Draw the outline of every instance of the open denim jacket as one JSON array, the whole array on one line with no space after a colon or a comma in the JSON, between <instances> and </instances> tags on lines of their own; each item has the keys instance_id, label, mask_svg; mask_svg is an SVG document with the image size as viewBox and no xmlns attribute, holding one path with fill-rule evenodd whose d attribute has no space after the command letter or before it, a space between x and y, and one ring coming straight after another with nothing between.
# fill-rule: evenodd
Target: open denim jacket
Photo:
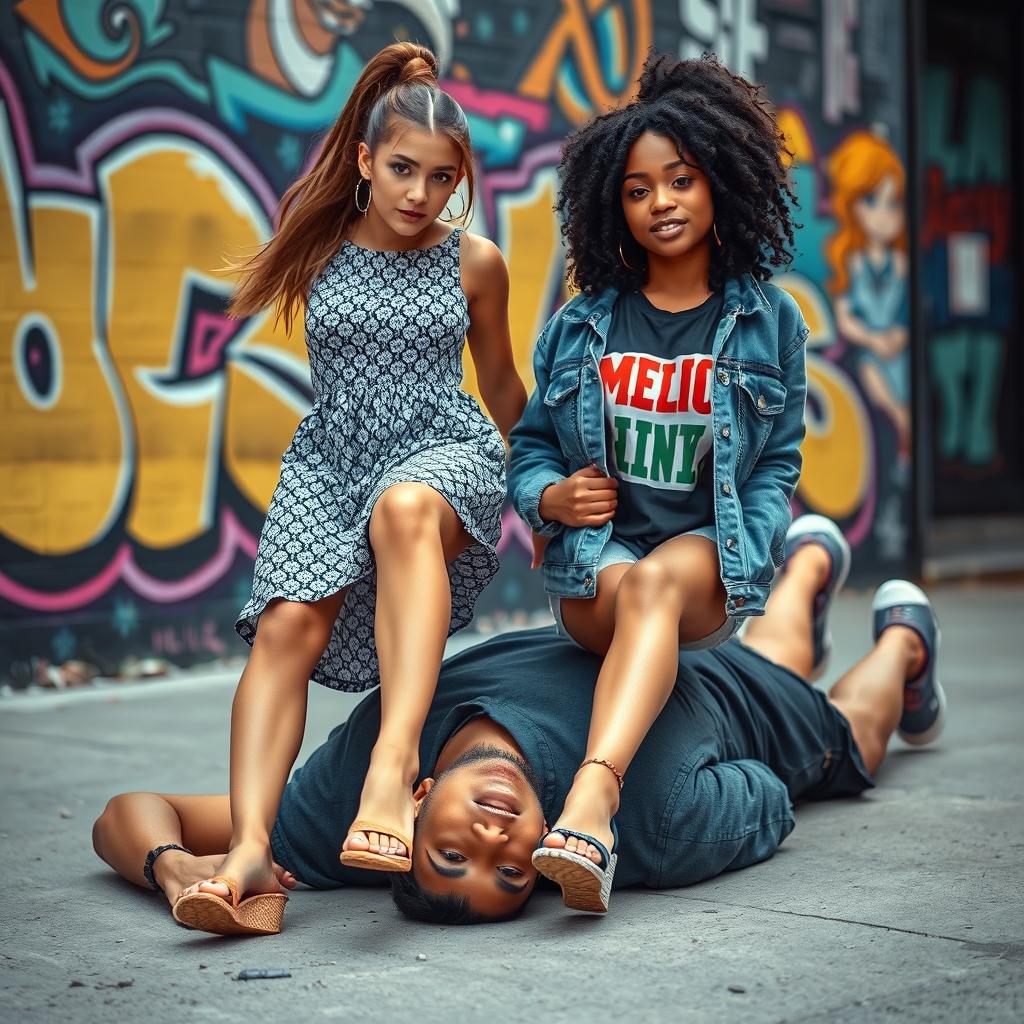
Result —
<instances>
[{"instance_id":1,"label":"open denim jacket","mask_svg":"<svg viewBox=\"0 0 1024 1024\"><path fill-rule=\"evenodd\" d=\"M726 282L722 315L713 344L714 371L712 397L714 499L721 577L727 594L726 613L738 617L763 614L771 582L784 554L785 535L791 519L790 502L800 475L806 388L804 344L808 331L794 299L776 286L759 284L748 275ZM517 512L536 533L550 537L543 570L545 591L561 597L593 597L596 593L596 565L613 526L573 528L540 519L538 508L543 489L592 463L608 474L603 390L599 370L618 290L612 288L593 296L577 296L560 308L543 329L534 353L536 388L510 438L509 493Z\"/></svg>"}]
</instances>

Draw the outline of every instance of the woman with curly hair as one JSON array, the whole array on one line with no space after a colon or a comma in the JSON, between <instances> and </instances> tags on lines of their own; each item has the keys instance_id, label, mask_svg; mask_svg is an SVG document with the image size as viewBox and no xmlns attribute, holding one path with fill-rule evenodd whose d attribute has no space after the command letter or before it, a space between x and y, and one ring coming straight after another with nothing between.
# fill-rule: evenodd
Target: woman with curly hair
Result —
<instances>
[{"instance_id":1,"label":"woman with curly hair","mask_svg":"<svg viewBox=\"0 0 1024 1024\"><path fill-rule=\"evenodd\" d=\"M732 74L713 57L682 61L651 53L642 74L635 102L591 120L566 142L561 162L559 199L571 281L579 291L545 326L535 350L536 389L511 437L510 494L519 513L536 533L534 566L541 562L557 628L569 640L603 657L586 750L555 826L533 856L537 869L561 885L567 907L606 911L616 859L614 823L625 771L674 688L680 650L712 649L733 635L743 617L762 615L770 585L784 554L791 499L800 473L805 391L804 343L808 331L792 298L766 282L772 267L786 265L793 234L784 137L756 86ZM834 589L822 579L823 598Z\"/></svg>"}]
</instances>

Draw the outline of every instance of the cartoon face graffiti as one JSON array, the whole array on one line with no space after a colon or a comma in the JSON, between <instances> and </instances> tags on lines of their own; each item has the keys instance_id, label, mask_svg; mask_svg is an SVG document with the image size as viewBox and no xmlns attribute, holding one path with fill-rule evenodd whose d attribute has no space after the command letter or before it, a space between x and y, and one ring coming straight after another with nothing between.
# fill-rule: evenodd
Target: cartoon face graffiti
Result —
<instances>
[{"instance_id":1,"label":"cartoon face graffiti","mask_svg":"<svg viewBox=\"0 0 1024 1024\"><path fill-rule=\"evenodd\" d=\"M868 246L890 247L898 244L903 235L905 224L905 214L902 181L893 174L886 174L875 188L861 195L853 204L853 213Z\"/></svg>"}]
</instances>

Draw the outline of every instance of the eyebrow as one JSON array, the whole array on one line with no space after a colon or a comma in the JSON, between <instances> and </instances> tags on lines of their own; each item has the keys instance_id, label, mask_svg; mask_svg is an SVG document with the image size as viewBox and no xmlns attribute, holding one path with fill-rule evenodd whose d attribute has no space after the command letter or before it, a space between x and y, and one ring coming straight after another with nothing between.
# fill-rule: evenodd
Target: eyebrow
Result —
<instances>
[{"instance_id":1,"label":"eyebrow","mask_svg":"<svg viewBox=\"0 0 1024 1024\"><path fill-rule=\"evenodd\" d=\"M421 166L419 162L408 156L399 153L395 153L392 157L418 168ZM453 164L437 166L434 171L456 171L458 168Z\"/></svg>"},{"instance_id":2,"label":"eyebrow","mask_svg":"<svg viewBox=\"0 0 1024 1024\"><path fill-rule=\"evenodd\" d=\"M467 873L466 869L445 867L438 864L427 853L427 860L435 871L444 878L463 878ZM525 890L528 883L517 886L498 875L495 879L495 883L498 888L510 894L519 894Z\"/></svg>"},{"instance_id":3,"label":"eyebrow","mask_svg":"<svg viewBox=\"0 0 1024 1024\"><path fill-rule=\"evenodd\" d=\"M685 166L699 171L698 167L681 158L677 160L663 165L662 170L665 171L681 166ZM633 178L647 178L650 176L645 172L631 172L624 175L624 181Z\"/></svg>"}]
</instances>

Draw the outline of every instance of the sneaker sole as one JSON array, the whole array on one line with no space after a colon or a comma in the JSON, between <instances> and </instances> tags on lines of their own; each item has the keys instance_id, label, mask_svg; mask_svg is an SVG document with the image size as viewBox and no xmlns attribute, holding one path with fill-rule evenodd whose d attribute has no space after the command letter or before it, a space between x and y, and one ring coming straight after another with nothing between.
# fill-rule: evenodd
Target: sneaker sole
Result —
<instances>
[{"instance_id":1,"label":"sneaker sole","mask_svg":"<svg viewBox=\"0 0 1024 1024\"><path fill-rule=\"evenodd\" d=\"M934 618L934 610L925 592L914 584L904 580L891 580L881 585L876 592L872 605L872 614L880 610L896 605L922 605L929 608ZM920 733L907 733L897 729L897 733L904 742L914 746L925 746L937 739L944 729L946 716L947 701L936 670L933 682L939 704L939 711L932 726ZM936 621L936 631L934 649L929 655L936 664L941 643L941 632Z\"/></svg>"},{"instance_id":2,"label":"sneaker sole","mask_svg":"<svg viewBox=\"0 0 1024 1024\"><path fill-rule=\"evenodd\" d=\"M852 559L852 554L848 543L842 532L832 520L824 516L813 514L808 514L798 518L787 533L787 542L810 533L824 533L831 537L837 544L842 554L842 559L830 586L823 613L827 621L830 617L831 608L836 595L842 590L850 571ZM828 670L833 646L832 632L828 628L823 639L823 652L821 660L813 667L810 676L810 681L816 681Z\"/></svg>"}]
</instances>

